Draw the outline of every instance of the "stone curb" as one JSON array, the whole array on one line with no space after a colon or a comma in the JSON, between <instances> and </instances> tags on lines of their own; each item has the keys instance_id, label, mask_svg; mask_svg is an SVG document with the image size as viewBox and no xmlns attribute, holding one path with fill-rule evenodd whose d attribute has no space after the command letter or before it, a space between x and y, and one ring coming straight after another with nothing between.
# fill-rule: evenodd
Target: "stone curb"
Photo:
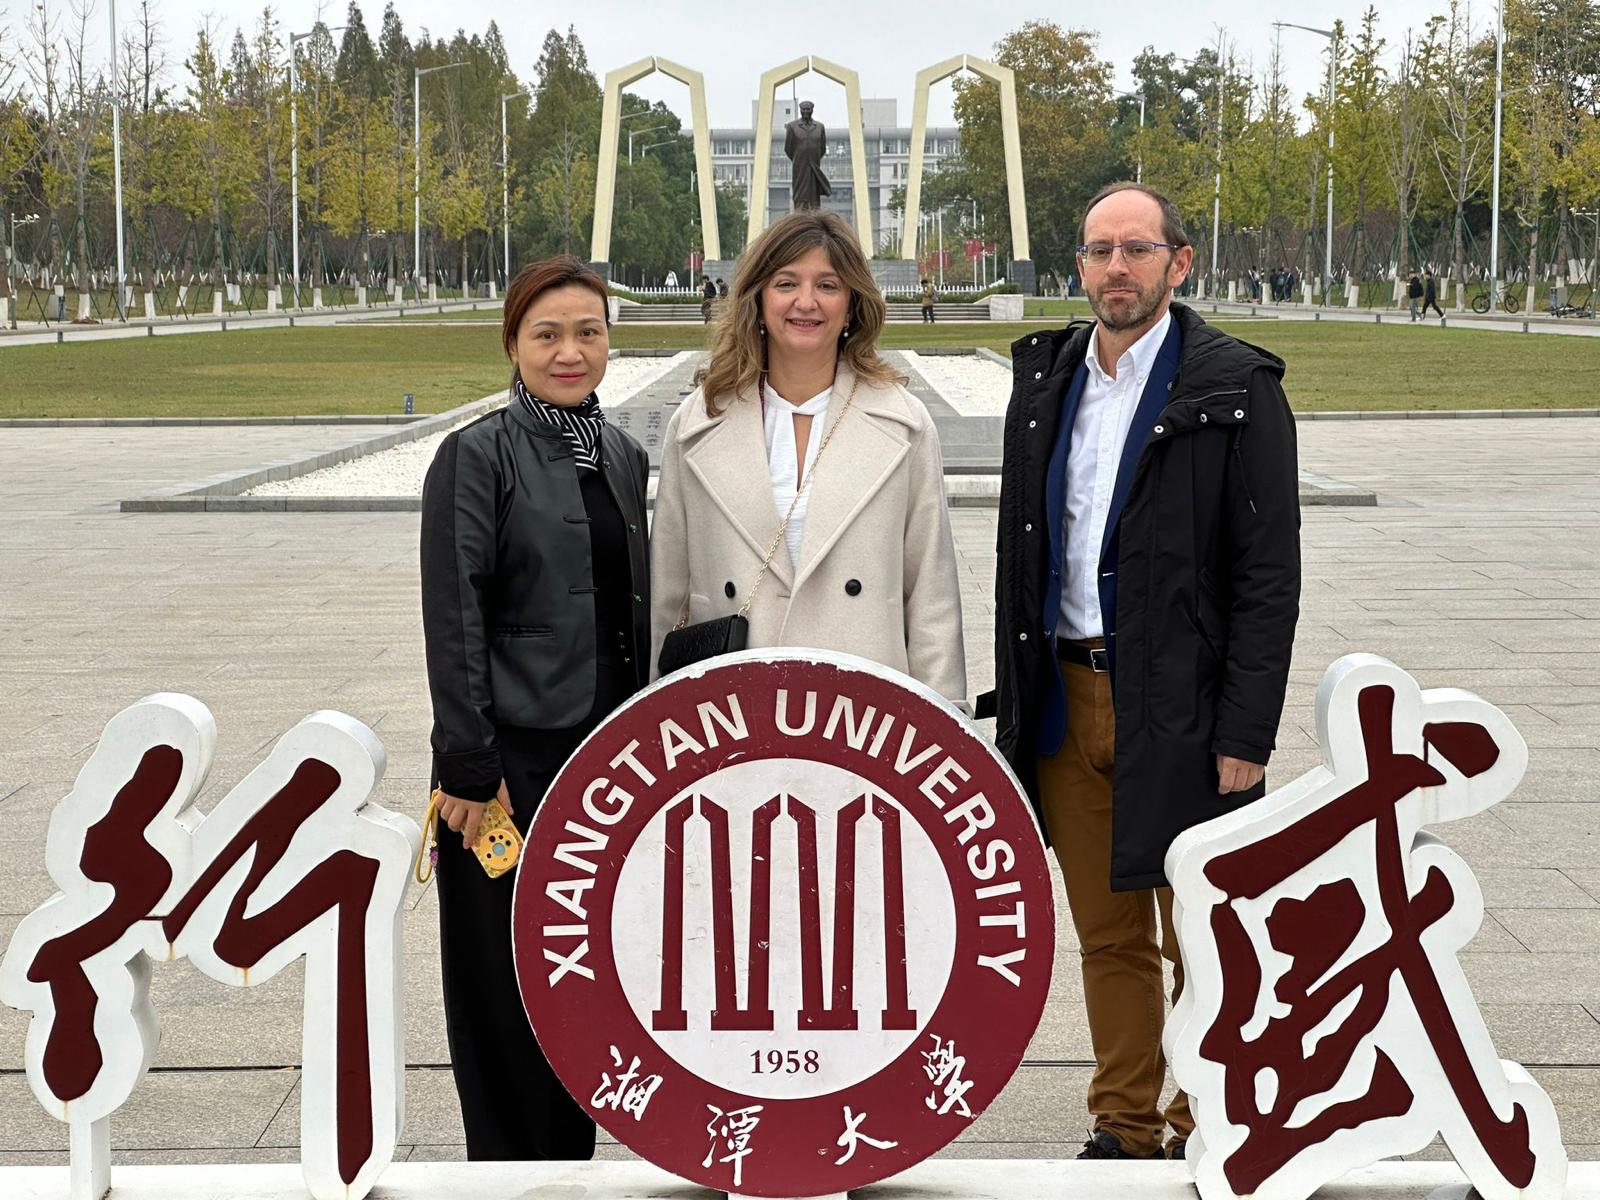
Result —
<instances>
[{"instance_id":1,"label":"stone curb","mask_svg":"<svg viewBox=\"0 0 1600 1200\"><path fill-rule=\"evenodd\" d=\"M9 342L20 345L63 344L74 341L101 341L210 332L226 333L231 322L235 329L316 327L384 321L411 313L437 315L452 312L502 309L503 301L481 298L420 302L396 306L389 302L358 308L354 306L313 309L280 309L274 312L237 311L218 316L209 312L182 317L169 315L150 320L140 317L125 322L108 321L79 326L74 322L31 322L25 327L0 327L0 349Z\"/></svg>"},{"instance_id":2,"label":"stone curb","mask_svg":"<svg viewBox=\"0 0 1600 1200\"><path fill-rule=\"evenodd\" d=\"M157 495L121 500L119 507L123 512L179 512L212 511L248 512L277 511L412 511L393 506L413 501L408 497L322 497L246 496L241 494L263 483L287 480L421 439L470 417L477 416L504 401L504 392L498 392L445 412L417 419L393 432L312 456L279 460L243 474L223 474Z\"/></svg>"},{"instance_id":3,"label":"stone curb","mask_svg":"<svg viewBox=\"0 0 1600 1200\"><path fill-rule=\"evenodd\" d=\"M235 494L211 494L201 491L168 496L156 496L121 501L121 511L142 513L383 512L420 513L420 496L389 496L371 497L349 496L246 496ZM992 474L983 475L946 473L946 499L951 508L997 509L1000 495L1000 476ZM1301 480L1300 499L1301 506L1376 506L1377 500L1375 493L1319 476L1304 475ZM647 507L654 508L654 479Z\"/></svg>"},{"instance_id":4,"label":"stone curb","mask_svg":"<svg viewBox=\"0 0 1600 1200\"><path fill-rule=\"evenodd\" d=\"M433 414L338 414L332 415L311 415L232 417L54 418L0 418L0 428L91 427L185 427L319 425L405 425L424 420Z\"/></svg>"},{"instance_id":5,"label":"stone curb","mask_svg":"<svg viewBox=\"0 0 1600 1200\"><path fill-rule=\"evenodd\" d=\"M1415 410L1373 410L1313 412L1294 412L1297 421L1340 420L1396 420L1562 418L1600 417L1600 406L1592 408L1534 409ZM974 351L977 356L1009 370L1014 366L1011 359L987 347L975 347Z\"/></svg>"}]
</instances>

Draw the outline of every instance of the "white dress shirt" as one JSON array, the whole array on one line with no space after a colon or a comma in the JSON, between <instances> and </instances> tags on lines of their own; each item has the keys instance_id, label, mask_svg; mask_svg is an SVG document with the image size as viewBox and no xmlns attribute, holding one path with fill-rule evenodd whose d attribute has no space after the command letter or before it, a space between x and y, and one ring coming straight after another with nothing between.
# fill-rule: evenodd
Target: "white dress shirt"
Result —
<instances>
[{"instance_id":1,"label":"white dress shirt","mask_svg":"<svg viewBox=\"0 0 1600 1200\"><path fill-rule=\"evenodd\" d=\"M1170 327L1170 311L1119 358L1114 379L1103 371L1097 353L1099 325L1091 332L1086 352L1088 375L1073 426L1067 463L1063 585L1057 635L1074 641L1101 637L1105 632L1098 591L1101 551L1113 492L1126 439L1145 386Z\"/></svg>"},{"instance_id":2,"label":"white dress shirt","mask_svg":"<svg viewBox=\"0 0 1600 1200\"><path fill-rule=\"evenodd\" d=\"M805 454L805 478L809 478L815 462L823 433L824 418L832 392L830 387L802 404L792 405L767 385L764 415L765 434L774 503L779 521L788 513L800 480L797 476L797 453L794 416L812 417ZM792 566L799 567L799 555L810 491L808 486L794 507L793 517L784 533Z\"/></svg>"}]
</instances>

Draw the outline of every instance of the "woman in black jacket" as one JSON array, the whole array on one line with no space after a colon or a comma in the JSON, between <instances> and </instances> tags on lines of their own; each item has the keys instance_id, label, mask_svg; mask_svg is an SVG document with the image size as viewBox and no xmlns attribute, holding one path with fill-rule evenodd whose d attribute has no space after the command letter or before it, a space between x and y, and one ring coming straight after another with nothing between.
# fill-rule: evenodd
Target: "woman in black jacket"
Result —
<instances>
[{"instance_id":1,"label":"woman in black jacket","mask_svg":"<svg viewBox=\"0 0 1600 1200\"><path fill-rule=\"evenodd\" d=\"M420 556L427 669L434 716L432 743L440 825L461 836L441 835L437 855L444 1002L452 1062L471 1160L588 1159L594 1151L595 1126L547 1067L523 1010L511 955L512 874L490 879L472 852L487 802L499 798L524 836L553 777L589 731L645 682L649 636L646 514L647 455L630 436L606 422L595 393L609 357L608 292L603 279L570 255L529 265L511 282L506 295L502 342L515 367L509 404L446 436L424 482Z\"/></svg>"}]
</instances>

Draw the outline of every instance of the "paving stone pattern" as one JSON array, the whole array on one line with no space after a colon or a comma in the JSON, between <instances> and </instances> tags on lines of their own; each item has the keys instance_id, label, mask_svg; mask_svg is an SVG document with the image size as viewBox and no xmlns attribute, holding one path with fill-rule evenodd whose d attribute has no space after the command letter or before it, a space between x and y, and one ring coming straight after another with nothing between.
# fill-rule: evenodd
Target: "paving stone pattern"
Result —
<instances>
[{"instance_id":1,"label":"paving stone pattern","mask_svg":"<svg viewBox=\"0 0 1600 1200\"><path fill-rule=\"evenodd\" d=\"M53 890L42 860L47 821L112 714L154 690L190 691L211 707L220 725L217 759L201 806L209 809L301 717L321 707L341 708L373 726L389 752L378 801L420 820L428 786L428 728L417 581L415 513L121 514L115 501L288 456L331 451L361 434L330 426L0 429L0 801L11 850L0 889L0 939ZM1529 776L1513 800L1470 820L1434 829L1478 871L1489 912L1464 964L1503 1055L1524 1060L1553 1095L1575 1157L1600 1158L1600 671L1600 422L1444 421L1315 423L1299 429L1304 468L1377 491L1379 508L1309 508L1304 514L1305 594L1289 694L1271 778L1280 783L1314 764L1313 693L1327 664L1346 651L1385 653L1431 686L1467 686L1506 709L1533 747ZM154 1072L112 1126L118 1157L128 1161L288 1161L298 1134L299 970L250 991L228 990L180 964L156 967L154 991L166 1027ZM1089 1057L1074 937L1062 906L1053 997L1026 1064L1004 1096L950 1152L979 1157L1061 1157L1082 1141ZM441 1016L434 890L412 889L407 923L408 1118L400 1158L454 1158L463 1152ZM64 1162L67 1130L36 1106L21 1071L24 1018L0 1009L0 1163ZM953 514L962 573L970 686L973 694L992 685L994 511L962 508ZM686 381L678 371L632 409L647 415Z\"/></svg>"}]
</instances>

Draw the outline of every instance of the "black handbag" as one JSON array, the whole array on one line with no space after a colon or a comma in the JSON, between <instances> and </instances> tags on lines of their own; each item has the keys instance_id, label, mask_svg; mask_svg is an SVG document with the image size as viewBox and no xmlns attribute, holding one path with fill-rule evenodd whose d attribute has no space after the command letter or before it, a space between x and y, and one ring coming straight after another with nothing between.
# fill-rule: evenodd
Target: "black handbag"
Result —
<instances>
[{"instance_id":1,"label":"black handbag","mask_svg":"<svg viewBox=\"0 0 1600 1200\"><path fill-rule=\"evenodd\" d=\"M660 673L666 675L693 664L725 654L745 649L748 643L749 621L743 614L733 614L671 630L664 638L658 661Z\"/></svg>"},{"instance_id":2,"label":"black handbag","mask_svg":"<svg viewBox=\"0 0 1600 1200\"><path fill-rule=\"evenodd\" d=\"M665 676L691 665L747 648L749 629L748 615L778 547L781 543L799 500L809 484L833 435L854 401L855 389L853 385L844 406L826 432L810 471L805 475L765 555L749 597L737 613L688 625L686 614L673 629L665 635L658 657L659 674Z\"/></svg>"}]
</instances>

